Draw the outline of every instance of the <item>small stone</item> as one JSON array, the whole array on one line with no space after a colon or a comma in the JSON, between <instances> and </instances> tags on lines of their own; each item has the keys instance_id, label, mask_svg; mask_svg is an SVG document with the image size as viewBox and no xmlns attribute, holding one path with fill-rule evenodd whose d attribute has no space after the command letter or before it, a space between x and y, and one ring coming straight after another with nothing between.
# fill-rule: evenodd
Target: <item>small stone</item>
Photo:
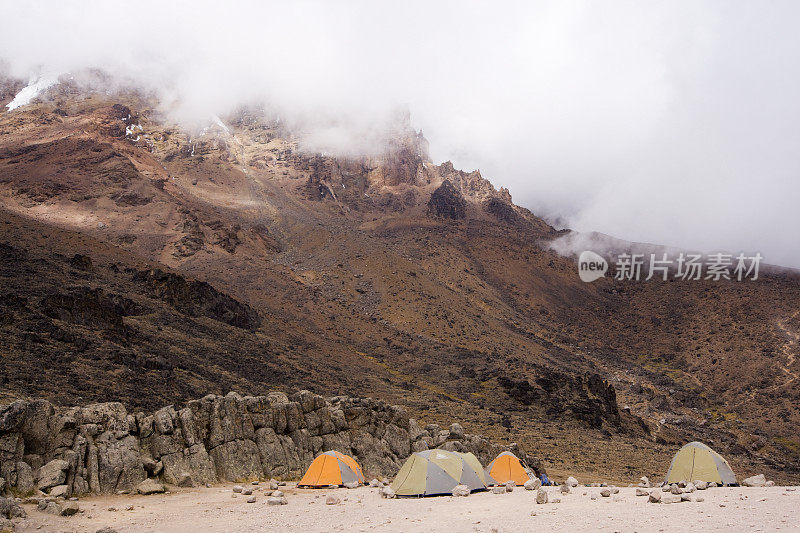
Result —
<instances>
[{"instance_id":1,"label":"small stone","mask_svg":"<svg viewBox=\"0 0 800 533\"><path fill-rule=\"evenodd\" d=\"M338 497L333 495L329 495L326 499L325 504L328 505L336 505L340 503L341 503L341 499Z\"/></svg>"},{"instance_id":2,"label":"small stone","mask_svg":"<svg viewBox=\"0 0 800 533\"><path fill-rule=\"evenodd\" d=\"M258 486L260 482L257 480L253 481L252 480L251 485Z\"/></svg>"},{"instance_id":3,"label":"small stone","mask_svg":"<svg viewBox=\"0 0 800 533\"><path fill-rule=\"evenodd\" d=\"M691 483L687 483L686 488L685 486L684 492L689 493L695 492L697 490L695 485L694 484L690 482Z\"/></svg>"},{"instance_id":4,"label":"small stone","mask_svg":"<svg viewBox=\"0 0 800 533\"><path fill-rule=\"evenodd\" d=\"M610 497L611 495L611 490L607 488L605 488L600 491L600 495L603 497Z\"/></svg>"},{"instance_id":5,"label":"small stone","mask_svg":"<svg viewBox=\"0 0 800 533\"><path fill-rule=\"evenodd\" d=\"M42 510L46 513L56 515L61 515L62 507L57 503L53 501L46 503L45 508Z\"/></svg>"},{"instance_id":6,"label":"small stone","mask_svg":"<svg viewBox=\"0 0 800 533\"><path fill-rule=\"evenodd\" d=\"M274 492L273 490L272 496L277 498L284 497L284 493L283 492L279 490L275 490Z\"/></svg>"},{"instance_id":7,"label":"small stone","mask_svg":"<svg viewBox=\"0 0 800 533\"><path fill-rule=\"evenodd\" d=\"M682 490L677 484L673 484L670 488L670 493L674 495L679 495L683 492Z\"/></svg>"},{"instance_id":8,"label":"small stone","mask_svg":"<svg viewBox=\"0 0 800 533\"><path fill-rule=\"evenodd\" d=\"M570 492L570 485L566 483L560 486L560 492L565 494Z\"/></svg>"},{"instance_id":9,"label":"small stone","mask_svg":"<svg viewBox=\"0 0 800 533\"><path fill-rule=\"evenodd\" d=\"M699 496L694 500L697 502L704 502L704 497L700 496Z\"/></svg>"},{"instance_id":10,"label":"small stone","mask_svg":"<svg viewBox=\"0 0 800 533\"><path fill-rule=\"evenodd\" d=\"M715 488L719 486L716 482L711 482L708 484L708 488Z\"/></svg>"},{"instance_id":11,"label":"small stone","mask_svg":"<svg viewBox=\"0 0 800 533\"><path fill-rule=\"evenodd\" d=\"M577 487L579 483L577 479L571 476L567 478L566 483L569 487Z\"/></svg>"},{"instance_id":12,"label":"small stone","mask_svg":"<svg viewBox=\"0 0 800 533\"><path fill-rule=\"evenodd\" d=\"M647 477L643 475L640 479L640 483L639 486L643 488L649 488L651 487L651 483Z\"/></svg>"},{"instance_id":13,"label":"small stone","mask_svg":"<svg viewBox=\"0 0 800 533\"><path fill-rule=\"evenodd\" d=\"M497 485L492 488L492 493L495 494L505 494L507 491L505 485Z\"/></svg>"},{"instance_id":14,"label":"small stone","mask_svg":"<svg viewBox=\"0 0 800 533\"><path fill-rule=\"evenodd\" d=\"M241 492L242 495L252 495L253 491L251 488L243 488L243 490Z\"/></svg>"},{"instance_id":15,"label":"small stone","mask_svg":"<svg viewBox=\"0 0 800 533\"><path fill-rule=\"evenodd\" d=\"M469 496L471 491L467 485L458 485L453 488L452 495L456 497L465 497Z\"/></svg>"},{"instance_id":16,"label":"small stone","mask_svg":"<svg viewBox=\"0 0 800 533\"><path fill-rule=\"evenodd\" d=\"M381 482L377 479L372 479L369 484L370 487L375 488L381 488L384 486L382 482Z\"/></svg>"},{"instance_id":17,"label":"small stone","mask_svg":"<svg viewBox=\"0 0 800 533\"><path fill-rule=\"evenodd\" d=\"M353 481L355 482L344 483L343 485L345 488L352 489L358 488L361 484L357 481Z\"/></svg>"},{"instance_id":18,"label":"small stone","mask_svg":"<svg viewBox=\"0 0 800 533\"><path fill-rule=\"evenodd\" d=\"M636 493L635 491L636 496L648 496L650 492L643 488L636 488Z\"/></svg>"},{"instance_id":19,"label":"small stone","mask_svg":"<svg viewBox=\"0 0 800 533\"><path fill-rule=\"evenodd\" d=\"M648 501L651 503L657 503L661 502L662 497L662 493L658 491L653 491L649 494Z\"/></svg>"},{"instance_id":20,"label":"small stone","mask_svg":"<svg viewBox=\"0 0 800 533\"><path fill-rule=\"evenodd\" d=\"M536 502L538 504L546 504L548 501L548 496L547 491L540 487L541 488L537 489Z\"/></svg>"},{"instance_id":21,"label":"small stone","mask_svg":"<svg viewBox=\"0 0 800 533\"><path fill-rule=\"evenodd\" d=\"M694 484L696 489L699 490L706 490L708 487L708 483L704 481L695 481Z\"/></svg>"},{"instance_id":22,"label":"small stone","mask_svg":"<svg viewBox=\"0 0 800 533\"><path fill-rule=\"evenodd\" d=\"M287 498L283 497L270 497L267 501L267 505L274 506L280 505L284 505L288 504Z\"/></svg>"},{"instance_id":23,"label":"small stone","mask_svg":"<svg viewBox=\"0 0 800 533\"><path fill-rule=\"evenodd\" d=\"M684 501L692 501L692 498L690 493L684 493L682 494L681 495L681 500Z\"/></svg>"},{"instance_id":24,"label":"small stone","mask_svg":"<svg viewBox=\"0 0 800 533\"><path fill-rule=\"evenodd\" d=\"M536 490L541 487L541 480L537 478L535 478L525 482L523 486L525 490Z\"/></svg>"},{"instance_id":25,"label":"small stone","mask_svg":"<svg viewBox=\"0 0 800 533\"><path fill-rule=\"evenodd\" d=\"M58 498L66 498L68 491L68 485L59 485L50 489L49 494L50 496Z\"/></svg>"},{"instance_id":26,"label":"small stone","mask_svg":"<svg viewBox=\"0 0 800 533\"><path fill-rule=\"evenodd\" d=\"M661 501L665 504L678 503L682 501L682 497L679 493L678 495L674 494L668 494L663 496Z\"/></svg>"},{"instance_id":27,"label":"small stone","mask_svg":"<svg viewBox=\"0 0 800 533\"><path fill-rule=\"evenodd\" d=\"M550 502L556 504L561 503L561 499L559 498L555 498Z\"/></svg>"},{"instance_id":28,"label":"small stone","mask_svg":"<svg viewBox=\"0 0 800 533\"><path fill-rule=\"evenodd\" d=\"M117 530L109 526L107 526L97 530L95 533L118 533Z\"/></svg>"},{"instance_id":29,"label":"small stone","mask_svg":"<svg viewBox=\"0 0 800 533\"><path fill-rule=\"evenodd\" d=\"M611 488L613 494L618 494L620 491L621 490L617 487L613 486Z\"/></svg>"},{"instance_id":30,"label":"small stone","mask_svg":"<svg viewBox=\"0 0 800 533\"><path fill-rule=\"evenodd\" d=\"M678 483L679 488L683 488L686 487L687 483L686 480L680 480Z\"/></svg>"},{"instance_id":31,"label":"small stone","mask_svg":"<svg viewBox=\"0 0 800 533\"><path fill-rule=\"evenodd\" d=\"M742 481L742 485L748 487L762 487L766 485L766 479L763 473L753 476L747 478Z\"/></svg>"},{"instance_id":32,"label":"small stone","mask_svg":"<svg viewBox=\"0 0 800 533\"><path fill-rule=\"evenodd\" d=\"M286 486L286 482L284 481L279 481L277 482L278 486Z\"/></svg>"},{"instance_id":33,"label":"small stone","mask_svg":"<svg viewBox=\"0 0 800 533\"><path fill-rule=\"evenodd\" d=\"M240 493L243 491L243 487L240 485L235 485L232 489L233 492L236 493Z\"/></svg>"},{"instance_id":34,"label":"small stone","mask_svg":"<svg viewBox=\"0 0 800 533\"><path fill-rule=\"evenodd\" d=\"M661 487L662 492L670 492L671 488L671 486L669 485L665 485Z\"/></svg>"},{"instance_id":35,"label":"small stone","mask_svg":"<svg viewBox=\"0 0 800 533\"><path fill-rule=\"evenodd\" d=\"M775 485L774 481L770 480L767 480L764 486L767 487L771 487L775 486Z\"/></svg>"},{"instance_id":36,"label":"small stone","mask_svg":"<svg viewBox=\"0 0 800 533\"><path fill-rule=\"evenodd\" d=\"M256 503L257 499L255 495L251 495L246 501L246 503Z\"/></svg>"},{"instance_id":37,"label":"small stone","mask_svg":"<svg viewBox=\"0 0 800 533\"><path fill-rule=\"evenodd\" d=\"M386 498L391 499L396 497L395 493L391 488L391 487L386 486L381 489L380 494L382 498Z\"/></svg>"},{"instance_id":38,"label":"small stone","mask_svg":"<svg viewBox=\"0 0 800 533\"><path fill-rule=\"evenodd\" d=\"M513 492L515 486L516 486L514 482L510 480L505 483L505 488L506 492Z\"/></svg>"}]
</instances>

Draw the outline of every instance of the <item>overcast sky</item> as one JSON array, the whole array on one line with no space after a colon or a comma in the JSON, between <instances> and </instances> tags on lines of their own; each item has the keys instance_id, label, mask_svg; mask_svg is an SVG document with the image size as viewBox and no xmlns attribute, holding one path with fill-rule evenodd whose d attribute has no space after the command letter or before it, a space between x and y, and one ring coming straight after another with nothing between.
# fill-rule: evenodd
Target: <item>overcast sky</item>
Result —
<instances>
[{"instance_id":1,"label":"overcast sky","mask_svg":"<svg viewBox=\"0 0 800 533\"><path fill-rule=\"evenodd\" d=\"M497 186L508 186L516 202L582 231L595 230L623 238L710 251L761 252L767 262L800 267L800 207L800 2L675 2L440 2L302 2L140 2L4 2L0 54L15 75L26 77L33 72L58 73L95 66L160 91L182 120L201 122L243 103L268 101L288 117L323 117L338 120L345 130L361 131L381 122L397 105L408 105L415 126L424 130L436 163L449 159L466 170L477 168Z\"/></svg>"}]
</instances>

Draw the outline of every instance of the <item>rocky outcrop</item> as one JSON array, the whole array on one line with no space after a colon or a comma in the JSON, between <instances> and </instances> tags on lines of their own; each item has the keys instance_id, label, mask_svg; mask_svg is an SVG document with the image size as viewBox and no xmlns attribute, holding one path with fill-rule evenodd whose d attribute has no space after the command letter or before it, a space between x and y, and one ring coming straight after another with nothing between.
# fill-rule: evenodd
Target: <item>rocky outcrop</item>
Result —
<instances>
[{"instance_id":1,"label":"rocky outcrop","mask_svg":"<svg viewBox=\"0 0 800 533\"><path fill-rule=\"evenodd\" d=\"M463 196L453 185L450 181L446 180L432 193L427 206L429 215L442 218L457 219L465 218L466 214L466 202Z\"/></svg>"},{"instance_id":2,"label":"rocky outcrop","mask_svg":"<svg viewBox=\"0 0 800 533\"><path fill-rule=\"evenodd\" d=\"M486 463L505 448L490 443L485 437L466 434L458 423L445 430L434 424L422 428L402 408L369 398L335 397L327 398L302 390L289 396L280 392L254 397L230 393L224 396L209 395L181 406L168 406L153 412L128 413L122 403L101 403L82 407L56 408L45 400L17 401L0 409L0 477L6 480L6 491L16 494L57 490L68 495L86 493L109 493L140 490L145 479L181 486L191 486L218 481L300 477L316 455L325 450L336 450L354 456L370 475L394 475L410 453L436 447L457 451L471 451Z\"/></svg>"}]
</instances>

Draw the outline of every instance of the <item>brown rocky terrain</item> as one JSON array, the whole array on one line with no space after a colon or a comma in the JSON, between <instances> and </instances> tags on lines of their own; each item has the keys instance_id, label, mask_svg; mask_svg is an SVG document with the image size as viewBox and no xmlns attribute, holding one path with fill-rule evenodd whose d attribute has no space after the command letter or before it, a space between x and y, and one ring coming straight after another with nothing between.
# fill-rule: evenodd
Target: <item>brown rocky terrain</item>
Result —
<instances>
[{"instance_id":1,"label":"brown rocky terrain","mask_svg":"<svg viewBox=\"0 0 800 533\"><path fill-rule=\"evenodd\" d=\"M737 472L766 471L777 481L797 480L800 473L798 350L800 278L796 272L774 269L756 281L580 282L573 260L550 251L550 242L564 235L496 189L476 171L469 173L428 161L426 141L401 117L382 149L363 157L337 157L303 150L302 135L258 110L244 110L195 132L179 127L144 94L96 94L64 81L33 104L0 114L0 377L3 399L44 398L60 406L119 400L129 411L152 410L213 394L265 395L272 390L309 389L321 395L368 396L405 407L422 424L461 421L470 433L480 433L499 443L515 442L540 457L551 472L576 471L598 480L662 475L675 448L688 440L703 440L727 456ZM12 98L20 83L7 81L0 96L0 108Z\"/></svg>"}]
</instances>

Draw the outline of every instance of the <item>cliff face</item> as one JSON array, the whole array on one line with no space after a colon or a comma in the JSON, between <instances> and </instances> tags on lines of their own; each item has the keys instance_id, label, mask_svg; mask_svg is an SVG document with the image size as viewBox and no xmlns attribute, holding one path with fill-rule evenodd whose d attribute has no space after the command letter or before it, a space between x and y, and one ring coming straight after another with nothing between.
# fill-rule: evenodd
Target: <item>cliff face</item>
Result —
<instances>
[{"instance_id":1,"label":"cliff face","mask_svg":"<svg viewBox=\"0 0 800 533\"><path fill-rule=\"evenodd\" d=\"M337 397L325 398L303 390L288 396L276 391L265 396L209 395L179 408L168 406L156 411L129 413L120 402L95 404L83 407L57 408L45 400L17 401L0 410L0 474L11 494L27 494L37 490L70 494L129 492L150 476L174 485L191 486L219 481L300 477L318 453L332 449L354 456L368 475L394 476L404 459L413 452L436 447L474 453L485 463L504 449L479 436L466 434L457 423L448 431L431 424L423 428L400 407L369 398Z\"/></svg>"}]
</instances>

